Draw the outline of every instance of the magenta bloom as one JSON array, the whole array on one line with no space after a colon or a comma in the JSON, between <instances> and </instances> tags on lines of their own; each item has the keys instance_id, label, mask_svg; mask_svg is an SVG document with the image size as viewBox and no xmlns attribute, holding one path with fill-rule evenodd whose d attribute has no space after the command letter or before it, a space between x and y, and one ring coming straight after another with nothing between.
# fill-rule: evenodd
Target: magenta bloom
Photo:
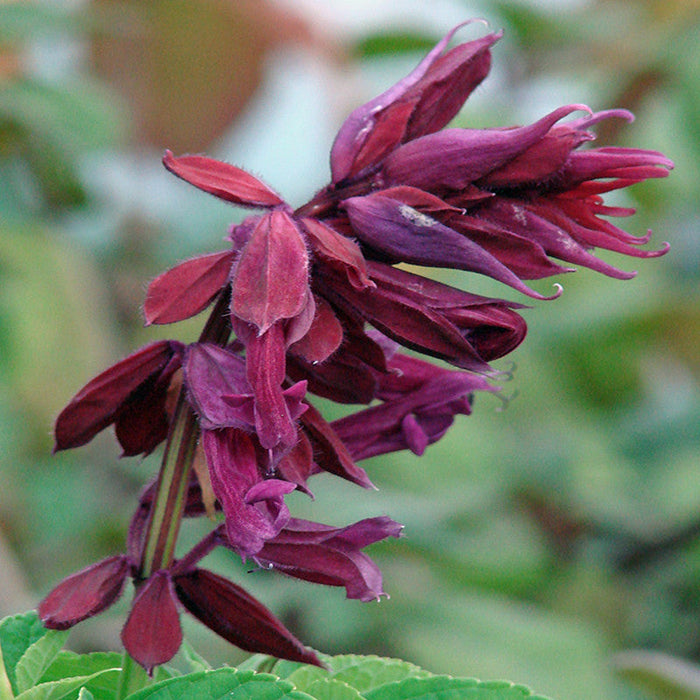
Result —
<instances>
[{"instance_id":1,"label":"magenta bloom","mask_svg":"<svg viewBox=\"0 0 700 700\"><path fill-rule=\"evenodd\" d=\"M137 564L143 544L143 529L153 497L153 487L144 492L130 528L127 554L110 557L70 576L55 587L39 605L39 614L44 626L54 629L67 629L111 606L120 596L128 578L133 579L137 589L130 613L121 635L124 646L131 656L150 672L155 666L168 662L179 649L182 639L180 612L183 608L223 638L245 650L318 665L320 661L314 652L306 648L269 610L237 584L199 566L200 561L216 547L224 546L247 558L251 549L248 541L231 541L228 524L217 527L189 552L166 569L159 570L145 580L140 578ZM343 528L286 517L277 531L256 552L252 560L267 569L274 569L291 576L323 585L345 587L348 598L370 601L384 595L380 569L361 549L388 537L398 537L403 527L388 517L369 518ZM189 485L185 515L192 518L205 513L199 484L194 480ZM248 523L248 532L253 532L252 523ZM241 518L252 518L244 512Z\"/></svg>"},{"instance_id":2,"label":"magenta bloom","mask_svg":"<svg viewBox=\"0 0 700 700\"><path fill-rule=\"evenodd\" d=\"M527 126L484 129L446 128L488 72L496 33L448 48L459 26L442 39L407 77L351 114L338 131L330 156L331 182L296 211L258 178L235 166L197 155L164 154L164 167L185 181L229 203L258 210L230 230L226 249L182 262L150 282L144 306L146 324L174 324L215 305L198 343L160 341L140 349L90 381L70 402L55 422L56 451L82 445L111 424L125 455L147 454L178 430L176 415L187 418L190 451L207 462L197 479L179 481L185 493L184 516L195 517L216 509L225 520L187 554L148 575L139 570L155 488L146 489L132 522L126 555L109 558L64 580L41 602L40 615L46 625L60 630L98 613L117 600L127 578L133 578L137 592L121 638L128 652L148 670L172 658L181 644L180 608L243 649L318 664L318 660L264 607L234 583L198 565L215 546L226 546L245 559L306 581L345 588L347 597L367 601L384 595L380 570L361 549L400 532L401 526L386 517L370 518L343 528L293 519L284 497L295 489L310 494L310 478L324 470L368 489L373 483L357 461L406 448L419 455L444 435L458 414L469 415L474 391L493 392L491 362L512 352L528 332L517 302L475 295L420 275L418 266L481 273L533 299L551 299L531 289L525 281L557 275L580 265L622 280L634 276L595 257L596 248L642 258L661 256L668 248L644 249L651 235L634 236L613 224L609 218L630 216L634 210L604 205L603 194L667 174L673 164L659 152L625 148L589 148L593 127L606 118L632 119L626 110L594 112L584 105L565 105ZM354 407L344 417L329 424L310 400L311 394ZM404 347L454 366L451 370L399 352ZM175 415L171 397L180 394Z\"/></svg>"},{"instance_id":3,"label":"magenta bloom","mask_svg":"<svg viewBox=\"0 0 700 700\"><path fill-rule=\"evenodd\" d=\"M185 181L230 202L269 210L246 220L230 233L234 250L183 263L153 282L145 304L147 322L185 319L218 293L223 281L230 285L232 325L246 347L258 432L268 448L293 443L293 420L282 397L281 377L287 372L315 387L332 377L341 382L349 361L369 385L363 363L345 356L344 345L369 323L399 343L471 370L488 371L488 361L508 353L524 338L525 326L509 302L480 299L478 321L467 312L475 300L457 301L457 291L392 268L395 263L455 268L485 274L531 297L543 298L523 282L572 270L554 260L587 267L621 279L633 276L597 259L591 252L595 246L635 257L654 257L667 251L640 249L650 236L631 236L602 217L630 215L632 210L604 206L601 194L647 179L666 176L673 164L660 153L636 149L610 148L577 150L594 137L589 129L605 118L632 118L623 109L594 113L584 105L563 106L529 126L491 129L443 129L490 68L490 47L500 36L495 34L447 49L455 29L438 44L409 76L353 113L341 127L331 153L332 182L305 205L294 211L264 184L236 167L200 156L164 157L165 166ZM197 289L197 305L178 305L181 288ZM265 356L266 375L280 379L263 381L250 364ZM561 121L575 111L588 113L583 118ZM372 397L366 388L358 393L364 401ZM474 340L487 337L487 345Z\"/></svg>"}]
</instances>

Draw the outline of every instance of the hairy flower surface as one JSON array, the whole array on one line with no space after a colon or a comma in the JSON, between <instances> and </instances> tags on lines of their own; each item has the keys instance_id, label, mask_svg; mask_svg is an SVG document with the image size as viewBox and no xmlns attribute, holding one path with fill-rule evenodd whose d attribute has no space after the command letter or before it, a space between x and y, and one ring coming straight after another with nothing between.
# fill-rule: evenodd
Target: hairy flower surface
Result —
<instances>
[{"instance_id":1,"label":"hairy flower surface","mask_svg":"<svg viewBox=\"0 0 700 700\"><path fill-rule=\"evenodd\" d=\"M171 658L181 643L180 605L228 641L248 650L316 664L319 660L240 586L197 565L215 546L223 546L260 565L310 582L344 587L348 597L366 601L383 596L381 572L361 549L374 542L398 535L402 526L383 516L339 528L292 518L284 497L296 489L310 494L309 479L323 470L369 489L373 483L357 461L406 448L419 455L446 433L458 414L469 415L474 391L495 392L488 380L492 361L507 355L523 341L527 330L518 303L475 295L421 275L419 267L446 268L485 275L533 299L552 299L532 289L526 282L586 267L622 280L634 276L595 257L596 248L640 258L660 256L668 249L643 249L651 235L633 236L608 219L630 216L633 209L605 206L603 194L667 174L673 163L659 152L627 148L581 148L595 138L591 128L606 118L632 119L626 110L594 112L585 105L565 105L526 126L482 129L446 128L489 71L496 32L449 48L458 27L441 40L408 76L351 114L339 130L330 153L331 182L296 211L261 180L238 167L203 156L164 154L164 167L186 182L231 204L258 210L230 229L226 249L182 262L150 282L144 306L146 324L166 324L188 319L216 303L198 343L160 341L140 349L87 383L55 421L56 451L83 445L112 423L125 455L147 454L174 434L183 415L195 425L192 460L203 456L207 466L184 484L184 516L223 513L224 522L185 556L143 576L141 566L156 487L145 490L132 522L126 556L111 557L63 581L43 600L39 611L46 625L63 629L99 612L117 599L127 578L132 577L138 591L121 637L128 652L149 670ZM354 407L344 417L329 424L311 402L309 393ZM449 363L452 370L400 352L401 346ZM177 410L169 398L180 391Z\"/></svg>"}]
</instances>

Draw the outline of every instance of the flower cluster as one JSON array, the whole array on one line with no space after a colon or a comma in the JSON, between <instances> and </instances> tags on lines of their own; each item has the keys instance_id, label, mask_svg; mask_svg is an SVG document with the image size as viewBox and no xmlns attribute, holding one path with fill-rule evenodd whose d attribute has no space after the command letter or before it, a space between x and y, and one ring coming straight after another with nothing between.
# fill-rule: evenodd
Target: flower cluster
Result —
<instances>
[{"instance_id":1,"label":"flower cluster","mask_svg":"<svg viewBox=\"0 0 700 700\"><path fill-rule=\"evenodd\" d=\"M284 500L293 489L310 493L309 479L326 471L366 488L373 485L358 460L406 448L419 455L446 432L457 414L469 414L474 391L489 391L490 362L511 352L525 338L526 326L517 303L470 294L399 267L398 263L463 270L486 275L532 298L544 298L524 282L571 271L576 264L623 280L633 276L593 256L593 247L638 257L655 257L667 251L642 249L650 236L635 237L609 222L608 217L629 216L633 210L603 205L603 193L667 174L673 164L659 152L621 148L578 148L593 138L590 128L607 118L632 119L624 109L594 113L584 105L563 106L528 126L486 129L445 128L489 70L495 33L449 48L456 27L399 83L353 112L342 126L331 149L331 183L296 211L259 179L234 166L201 156L164 156L164 167L190 184L235 205L259 210L231 229L225 250L183 262L150 282L144 308L147 324L177 323L215 305L198 343L161 341L142 348L89 382L59 415L55 428L56 450L78 447L111 424L125 455L149 454L164 440L168 452L188 419L195 434L188 464L206 464L187 479L180 517L221 511L224 522L181 560L166 556L154 571L143 565L147 526L155 500L155 485L145 491L131 526L128 554L109 558L63 581L40 605L44 624L63 629L104 609L120 595L126 578L133 578L137 592L122 638L127 651L147 669L170 659L180 645L179 605L241 648L309 662L317 659L258 602L233 583L196 565L215 546L225 546L254 562L309 581L345 587L348 597L369 601L383 594L380 572L361 548L400 532L400 525L382 516L339 528L293 519ZM309 394L363 407L329 424L315 407ZM452 370L400 352L402 346L455 366ZM584 116L562 122L575 111Z\"/></svg>"}]
</instances>

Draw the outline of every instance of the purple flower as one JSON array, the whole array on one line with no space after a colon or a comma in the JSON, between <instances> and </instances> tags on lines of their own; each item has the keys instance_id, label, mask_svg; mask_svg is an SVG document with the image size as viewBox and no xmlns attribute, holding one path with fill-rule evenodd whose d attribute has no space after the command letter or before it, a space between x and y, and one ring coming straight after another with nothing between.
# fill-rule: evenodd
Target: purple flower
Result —
<instances>
[{"instance_id":1,"label":"purple flower","mask_svg":"<svg viewBox=\"0 0 700 700\"><path fill-rule=\"evenodd\" d=\"M390 188L383 192L347 202L348 212L361 240L386 255L387 242L377 248L377 241L387 228L395 238L406 225L406 219L415 221L414 232L429 231L450 248L441 260L438 243L428 248L436 257L431 264L448 265L455 234L483 248L512 273L527 280L570 271L548 261L549 256L623 279L633 276L600 261L588 251L594 246L637 257L653 257L664 254L669 247L650 251L635 247L648 242L650 235L635 237L610 224L599 216L629 216L635 210L605 207L600 194L650 178L666 176L673 163L658 152L637 149L605 148L576 151L577 147L595 137L588 129L605 118L633 119L625 110L611 110L561 124L558 120L575 110L591 111L583 105L561 107L529 127L479 130L451 129L420 138L398 148L382 164L375 180ZM412 248L400 256L401 247L394 245L394 259L407 260L420 253ZM366 218L377 212L382 223L373 226ZM501 281L519 289L519 285L502 276ZM480 271L469 259L464 268ZM521 248L516 256L512 246Z\"/></svg>"},{"instance_id":2,"label":"purple flower","mask_svg":"<svg viewBox=\"0 0 700 700\"><path fill-rule=\"evenodd\" d=\"M254 559L264 568L272 568L293 577L319 584L345 587L347 597L364 601L377 600L384 595L381 572L374 562L360 550L366 546L390 536L398 538L403 527L386 516L367 519L343 528L337 528L299 519L291 519L275 538L268 540Z\"/></svg>"},{"instance_id":3,"label":"purple flower","mask_svg":"<svg viewBox=\"0 0 700 700\"><path fill-rule=\"evenodd\" d=\"M128 652L148 670L174 656L181 642L179 611L182 606L221 636L244 649L311 663L320 663L268 610L234 583L197 565L215 546L225 546L264 567L312 582L346 588L347 597L367 601L384 595L380 570L361 550L368 544L399 534L401 526L387 518L370 518L341 529L291 518L284 496L296 489L310 494L309 479L323 470L369 489L373 483L356 461L405 448L419 454L444 435L458 414L469 415L474 391L496 391L488 382L492 361L508 354L524 340L527 330L517 303L474 295L395 266L400 263L484 274L532 298L546 298L524 283L584 266L622 280L634 276L598 259L595 247L634 257L655 257L667 251L641 249L651 235L633 236L607 220L632 215L633 209L605 206L603 194L667 174L673 163L656 151L619 148L580 148L595 137L589 129L606 118L632 119L624 110L593 112L584 105L565 105L527 126L484 129L445 128L489 71L495 34L447 48L459 26L442 39L409 76L352 113L338 131L330 156L331 182L296 211L258 178L235 166L197 155L164 155L164 166L181 179L229 203L259 210L229 231L227 249L183 261L150 282L144 306L146 324L174 323L195 315L216 303L198 343L160 341L140 349L89 382L57 417L55 450L81 446L111 424L125 455L147 454L181 425L188 459L195 460L196 479L181 465L184 517L220 510L225 520L178 562L170 552L151 567L142 565L155 487L145 490L131 524L126 555L106 559L64 580L40 603L40 616L47 626L62 630L105 609L118 598L128 577L134 580L136 595L121 638ZM329 424L315 407L308 394L362 407ZM399 345L459 367L449 370L398 352ZM181 395L174 412L170 396ZM586 115L563 121L576 111Z\"/></svg>"},{"instance_id":4,"label":"purple flower","mask_svg":"<svg viewBox=\"0 0 700 700\"><path fill-rule=\"evenodd\" d=\"M99 613L113 604L121 595L130 567L129 559L124 554L110 557L68 577L54 588L41 602L38 609L39 616L45 626L54 629L67 629L82 621Z\"/></svg>"},{"instance_id":5,"label":"purple flower","mask_svg":"<svg viewBox=\"0 0 700 700\"><path fill-rule=\"evenodd\" d=\"M443 128L490 69L490 47L501 37L497 33L447 49L458 27L441 40L412 73L383 94L355 110L341 127L331 152L332 183L295 212L261 182L238 168L200 156L164 157L166 167L187 182L230 202L269 210L261 216L253 216L232 230L233 257L211 257L213 271L185 285L198 289L198 299L213 298L224 276L217 266L230 264L232 327L272 381L251 381L259 434L268 447L293 443L292 419L285 411L279 379L287 372L327 396L352 368L361 379L354 393L365 402L372 398L372 372L354 351L351 358L344 347L349 338L365 335L362 325L367 322L402 344L473 370L488 371L488 361L512 350L524 337L524 324L509 303L499 300L481 300L479 320L447 301L457 290L432 284L428 299L421 293L431 284L414 275L407 290L408 277L391 266L399 262L472 271L492 277L532 297L543 298L522 282L572 270L553 261L583 265L619 278L632 276L599 260L590 252L595 246L642 258L664 254L665 250L640 250L650 236L635 237L617 228L600 216L627 216L632 210L604 207L602 193L667 173L672 163L658 152L617 148L576 150L594 137L588 129L605 118L632 117L622 110L594 113L583 105L564 106L526 127L482 129ZM195 271L191 260L153 282L145 305L148 322L176 319L161 312L172 306L163 290L188 267ZM574 111L588 111L587 117L561 122ZM488 346L471 344L470 338L489 336ZM184 318L193 307L184 306L178 318ZM353 390L347 385L342 393L348 401Z\"/></svg>"},{"instance_id":6,"label":"purple flower","mask_svg":"<svg viewBox=\"0 0 700 700\"><path fill-rule=\"evenodd\" d=\"M117 438L123 448L125 456L150 453L166 436L168 430L167 401L169 387L173 376L180 366L184 346L176 341L159 341L144 347L97 376L81 389L59 415L55 424L55 451L77 447L85 444L109 425L114 424Z\"/></svg>"},{"instance_id":7,"label":"purple flower","mask_svg":"<svg viewBox=\"0 0 700 700\"><path fill-rule=\"evenodd\" d=\"M265 541L277 535L287 522L290 516L283 497L296 488L296 484L282 479L264 478L258 468L258 459L252 439L244 432L236 429L206 430L203 436L203 446L210 472L213 489L226 517L226 528L229 539L244 555L253 555L261 549Z\"/></svg>"},{"instance_id":8,"label":"purple flower","mask_svg":"<svg viewBox=\"0 0 700 700\"><path fill-rule=\"evenodd\" d=\"M483 38L462 44L445 51L456 31L470 22L465 22L452 30L439 42L410 74L381 95L358 108L348 117L339 131L331 151L332 182L337 183L351 179L355 180L402 143L439 130L455 117L470 94L488 74L491 62L490 47L500 38L501 34L490 34Z\"/></svg>"},{"instance_id":9,"label":"purple flower","mask_svg":"<svg viewBox=\"0 0 700 700\"><path fill-rule=\"evenodd\" d=\"M128 577L134 580L137 591L121 636L126 651L150 673L154 667L170 660L179 649L182 639L179 611L182 607L223 638L245 650L320 665L318 657L308 649L266 608L237 584L198 566L198 562L218 546L230 547L245 559L250 555L248 543L230 540L228 527L219 526L181 559L168 568L157 571L145 580L139 579L136 563L143 538L142 525L148 511L140 508L132 520L128 555L110 557L68 577L54 588L39 605L39 614L44 626L53 629L67 629L107 608L119 598ZM252 558L258 564L307 581L346 588L347 597L367 601L383 595L381 571L361 549L390 536L399 537L402 526L387 517L372 518L341 528L285 517L284 524ZM202 514L198 483L192 482L188 491L188 516ZM152 497L152 488L142 495L141 505L148 506Z\"/></svg>"},{"instance_id":10,"label":"purple flower","mask_svg":"<svg viewBox=\"0 0 700 700\"><path fill-rule=\"evenodd\" d=\"M480 372L491 371L487 361L501 357L517 347L526 335L526 323L513 309L521 305L467 293L430 279L382 263L368 262L368 268L377 286L356 293L341 275L330 269L317 272L317 284L349 317L356 316L359 323L366 319L378 330L401 345L447 361L462 368Z\"/></svg>"},{"instance_id":11,"label":"purple flower","mask_svg":"<svg viewBox=\"0 0 700 700\"><path fill-rule=\"evenodd\" d=\"M348 447L354 458L358 460L408 448L417 455L422 455L427 447L441 438L452 424L456 414L470 415L471 411L471 397L474 391L497 391L484 378L469 372L462 372L440 368L416 358L396 354L391 359L388 373L382 376L377 394L383 402L333 422L333 427Z\"/></svg>"}]
</instances>

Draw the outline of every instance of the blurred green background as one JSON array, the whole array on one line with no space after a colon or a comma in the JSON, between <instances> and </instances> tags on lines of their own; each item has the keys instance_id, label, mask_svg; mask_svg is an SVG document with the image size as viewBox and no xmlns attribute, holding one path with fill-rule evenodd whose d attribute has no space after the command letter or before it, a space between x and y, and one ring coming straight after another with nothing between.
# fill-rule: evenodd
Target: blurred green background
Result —
<instances>
[{"instance_id":1,"label":"blurred green background","mask_svg":"<svg viewBox=\"0 0 700 700\"><path fill-rule=\"evenodd\" d=\"M255 172L297 205L327 180L327 153L344 115L404 75L435 40L463 19L480 15L506 33L495 49L493 73L469 101L458 122L470 126L522 124L561 104L583 101L595 109L626 106L638 116L634 125L605 124L598 141L662 150L677 163L671 178L638 186L610 200L639 208L626 226L637 235L652 227L656 244L671 241L671 253L657 261L613 260L640 275L630 282L613 281L583 270L563 278L564 296L525 311L530 337L498 368L516 371L501 391L509 401L479 395L473 412L421 458L396 454L364 464L380 490L374 494L319 476L315 501L292 496L294 514L340 525L381 513L405 523L405 538L373 547L392 599L370 604L345 601L342 591L309 586L249 568L222 552L210 564L232 574L287 622L305 642L329 653L378 653L403 657L436 672L515 680L562 700L697 697L700 655L700 235L700 3L693 0L565 0L509 2L289 0L96 0L89 2L0 3L0 615L30 609L62 577L121 548L136 493L157 468L157 459L120 460L117 445L107 433L80 450L52 456L51 424L58 411L88 379L135 348L157 337L192 338L202 319L172 327L143 329L139 308L148 279L187 256L220 248L228 227L241 213L171 177L160 166L161 151L206 152ZM71 640L76 649L116 648L127 602L75 629ZM194 623L187 623L188 639L215 663L237 663L243 656ZM472 291L523 300L487 281L465 273L441 278ZM183 536L193 540L207 525L191 523ZM479 23L460 31L466 40L485 31Z\"/></svg>"}]
</instances>

